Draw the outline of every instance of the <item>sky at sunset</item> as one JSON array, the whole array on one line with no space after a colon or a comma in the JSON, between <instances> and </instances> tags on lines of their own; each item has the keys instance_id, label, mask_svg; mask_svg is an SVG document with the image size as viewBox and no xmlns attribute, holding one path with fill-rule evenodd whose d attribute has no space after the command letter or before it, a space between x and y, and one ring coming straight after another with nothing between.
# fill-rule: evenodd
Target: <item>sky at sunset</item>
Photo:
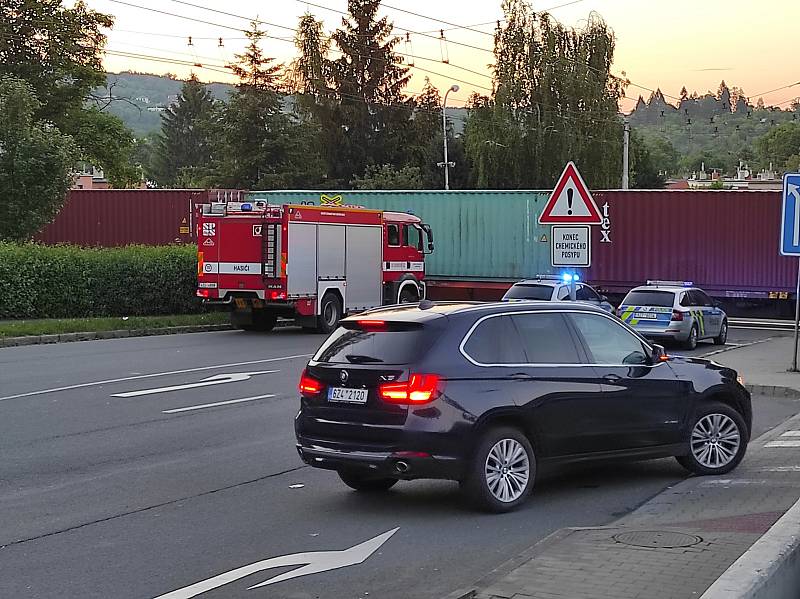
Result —
<instances>
[{"instance_id":1,"label":"sky at sunset","mask_svg":"<svg viewBox=\"0 0 800 599\"><path fill-rule=\"evenodd\" d=\"M793 46L800 43L800 0L763 0L757 3L743 0L553 0L533 3L536 10L552 9L552 15L567 26L580 27L593 10L602 15L618 37L613 72L627 75L632 83L621 106L627 113L640 93L646 97L658 86L672 102L683 85L701 94L718 88L720 80L743 88L753 102L762 94L766 103L786 107L791 99L800 96L800 84L767 94L763 93L800 81L800 52ZM307 10L324 21L328 33L339 25L347 0L314 0L313 4L294 0L186 0L190 4L201 5L231 14L225 15L195 8L177 0L87 0L90 7L116 16L116 26L110 31L106 67L109 71L132 70L157 73L171 72L183 78L193 71L204 81L234 81L223 68L246 43L241 30L253 16L269 23L262 25L270 37L263 42L264 52L288 64L296 53L292 41L298 17ZM457 1L389 0L380 13L392 20L399 36L410 32L410 44L402 41L396 50L416 56L409 93L419 92L427 75L440 90L457 83L461 89L449 97L448 105L463 105L473 90L485 94L491 87L490 70L493 22L502 17L499 1ZM204 21L208 24L144 10L131 4ZM161 57L165 62L145 60L130 55ZM471 26L488 34L453 27ZM444 29L446 44L439 41L440 29ZM420 16L401 12L391 7L402 8ZM191 67L197 62L207 68Z\"/></svg>"}]
</instances>

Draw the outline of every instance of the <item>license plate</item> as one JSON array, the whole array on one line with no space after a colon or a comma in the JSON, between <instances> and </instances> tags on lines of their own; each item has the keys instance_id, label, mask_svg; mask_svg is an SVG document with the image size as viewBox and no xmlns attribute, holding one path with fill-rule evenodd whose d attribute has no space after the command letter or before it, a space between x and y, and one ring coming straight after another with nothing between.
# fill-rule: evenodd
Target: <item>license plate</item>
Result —
<instances>
[{"instance_id":1,"label":"license plate","mask_svg":"<svg viewBox=\"0 0 800 599\"><path fill-rule=\"evenodd\" d=\"M338 402L360 404L367 404L368 389L343 388L339 387L333 387L328 389L328 400L334 402Z\"/></svg>"},{"instance_id":2,"label":"license plate","mask_svg":"<svg viewBox=\"0 0 800 599\"><path fill-rule=\"evenodd\" d=\"M640 319L638 320L646 319L653 320L657 319L657 315L656 313L646 312L638 312L633 315L634 319Z\"/></svg>"}]
</instances>

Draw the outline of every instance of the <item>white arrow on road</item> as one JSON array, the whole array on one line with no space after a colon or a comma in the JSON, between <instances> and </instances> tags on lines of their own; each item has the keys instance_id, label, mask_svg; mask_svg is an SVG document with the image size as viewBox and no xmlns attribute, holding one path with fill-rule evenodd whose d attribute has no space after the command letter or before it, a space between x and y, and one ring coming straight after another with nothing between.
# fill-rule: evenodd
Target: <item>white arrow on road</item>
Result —
<instances>
[{"instance_id":1,"label":"white arrow on road","mask_svg":"<svg viewBox=\"0 0 800 599\"><path fill-rule=\"evenodd\" d=\"M796 248L800 243L800 193L798 193L799 186L791 183L787 183L788 191L788 195L794 196L795 204L794 202L793 244Z\"/></svg>"},{"instance_id":2,"label":"white arrow on road","mask_svg":"<svg viewBox=\"0 0 800 599\"><path fill-rule=\"evenodd\" d=\"M281 372L278 370L270 370L256 372L223 374L212 376L195 383L148 389L126 392L112 395L112 397L118 397L125 398L134 397L203 387L249 380L253 376Z\"/></svg>"},{"instance_id":3,"label":"white arrow on road","mask_svg":"<svg viewBox=\"0 0 800 599\"><path fill-rule=\"evenodd\" d=\"M302 576L337 569L362 563L387 541L400 528L395 528L346 550L297 553L263 560L219 575L211 578L157 597L154 599L190 599L198 595L225 585L255 573L274 568L290 566L303 566L274 577L248 588L249 590Z\"/></svg>"}]
</instances>

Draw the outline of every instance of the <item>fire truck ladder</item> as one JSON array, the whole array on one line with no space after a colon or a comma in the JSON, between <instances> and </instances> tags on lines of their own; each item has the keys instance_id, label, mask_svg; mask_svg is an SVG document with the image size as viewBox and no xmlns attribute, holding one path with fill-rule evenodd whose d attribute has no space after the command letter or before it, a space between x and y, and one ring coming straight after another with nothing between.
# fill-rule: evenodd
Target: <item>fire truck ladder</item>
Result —
<instances>
[{"instance_id":1,"label":"fire truck ladder","mask_svg":"<svg viewBox=\"0 0 800 599\"><path fill-rule=\"evenodd\" d=\"M262 221L261 231L262 241L262 278L267 279L280 278L280 257L279 239L280 223L274 223L268 224Z\"/></svg>"}]
</instances>

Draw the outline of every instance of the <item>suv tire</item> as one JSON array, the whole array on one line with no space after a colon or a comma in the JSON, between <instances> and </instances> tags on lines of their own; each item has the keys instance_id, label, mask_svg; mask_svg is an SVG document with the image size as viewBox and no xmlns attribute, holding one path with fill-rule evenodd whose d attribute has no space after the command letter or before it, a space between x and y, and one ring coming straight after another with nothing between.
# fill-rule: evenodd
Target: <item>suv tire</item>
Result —
<instances>
[{"instance_id":1,"label":"suv tire","mask_svg":"<svg viewBox=\"0 0 800 599\"><path fill-rule=\"evenodd\" d=\"M691 422L691 427L686 442L688 451L686 455L676 456L677 461L686 469L697 475L721 475L733 470L744 457L749 439L749 433L741 414L731 407L720 402L711 402L700 407Z\"/></svg>"},{"instance_id":2,"label":"suv tire","mask_svg":"<svg viewBox=\"0 0 800 599\"><path fill-rule=\"evenodd\" d=\"M489 429L480 440L471 461L467 466L466 475L460 485L465 496L472 505L480 510L498 513L512 511L526 500L533 487L536 474L536 462L533 449L528 439L519 429L507 427Z\"/></svg>"}]
</instances>

